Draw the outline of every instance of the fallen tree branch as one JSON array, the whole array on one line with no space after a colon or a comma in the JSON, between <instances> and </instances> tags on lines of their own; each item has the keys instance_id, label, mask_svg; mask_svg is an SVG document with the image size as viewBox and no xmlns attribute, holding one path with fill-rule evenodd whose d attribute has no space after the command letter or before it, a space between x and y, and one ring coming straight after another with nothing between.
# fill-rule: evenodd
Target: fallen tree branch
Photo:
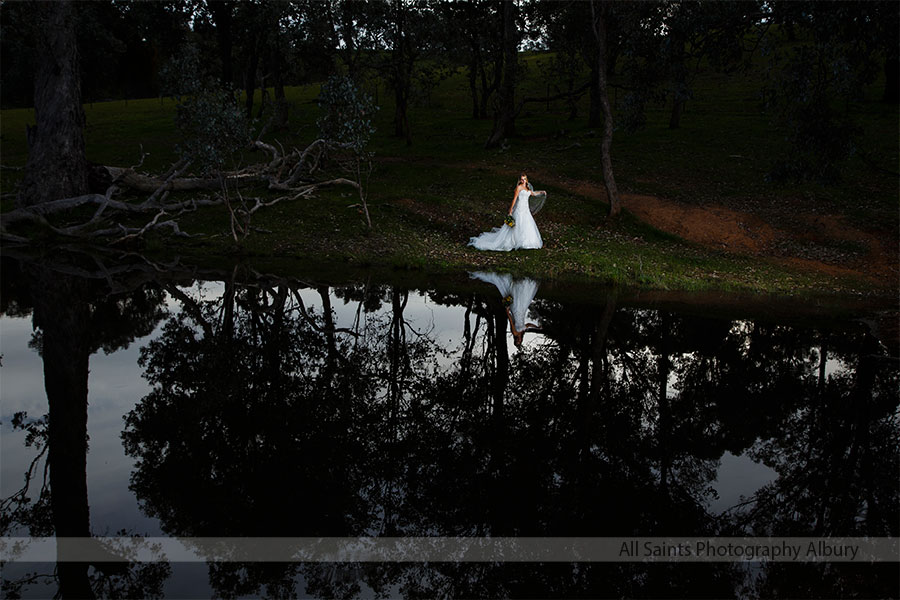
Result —
<instances>
[{"instance_id":1,"label":"fallen tree branch","mask_svg":"<svg viewBox=\"0 0 900 600\"><path fill-rule=\"evenodd\" d=\"M279 153L278 149L271 145L259 140L252 142L251 147L264 150L272 154L273 158L271 162L267 166L267 170L274 170L280 165L283 160L283 154Z\"/></svg>"},{"instance_id":2,"label":"fallen tree branch","mask_svg":"<svg viewBox=\"0 0 900 600\"><path fill-rule=\"evenodd\" d=\"M303 166L307 163L309 155L316 150L315 160L306 172L311 175L317 169L322 155L327 145L326 140L320 138L311 143L301 154L297 164L285 184L289 186L296 185L303 171Z\"/></svg>"},{"instance_id":3,"label":"fallen tree branch","mask_svg":"<svg viewBox=\"0 0 900 600\"><path fill-rule=\"evenodd\" d=\"M258 139L248 144L253 148L264 150L271 158L269 162L250 165L238 171L219 173L212 177L184 176L191 164L190 159L184 158L172 164L163 176L151 176L136 171L148 154L142 148L139 164L126 168L110 166L98 167L106 170L112 182L104 194L91 193L15 209L0 215L0 233L5 241L24 242L28 240L7 231L7 226L25 222L33 222L58 235L76 238L113 238L112 245L143 237L149 231L168 228L181 237L192 237L180 229L176 219L184 213L201 207L225 205L231 218L232 237L238 241L249 233L251 216L261 209L281 202L308 198L321 188L336 185L347 185L359 190L362 198L362 183L341 177L319 182L300 182L303 177L316 171L324 157L333 149L340 152L348 146L317 138L301 151L295 148L288 155L281 143L267 143ZM77 224L53 225L49 217L92 205L97 208L88 220ZM275 198L245 198L241 193L242 186L266 184L269 190L283 193ZM213 190L215 195L199 198L192 194L176 202L168 201L171 192ZM122 189L148 193L146 200L128 202L114 198ZM153 215L147 223L133 228L117 221L116 217L134 217L141 215ZM285 180L281 179L282 173L289 173Z\"/></svg>"},{"instance_id":4,"label":"fallen tree branch","mask_svg":"<svg viewBox=\"0 0 900 600\"><path fill-rule=\"evenodd\" d=\"M138 237L131 234L137 234L141 235L152 229L171 228L174 236L187 238L200 236L202 234L191 234L181 231L177 222L173 220L168 220L161 222L154 223L152 227L146 225L142 228L130 228L119 224L115 227L96 231L91 233L91 237L109 237L115 235L127 234L121 238L109 243L113 244L117 243L127 238Z\"/></svg>"},{"instance_id":5,"label":"fallen tree branch","mask_svg":"<svg viewBox=\"0 0 900 600\"><path fill-rule=\"evenodd\" d=\"M173 177L168 182L119 167L105 166L119 185L136 191L154 193L162 186L166 191L182 191L215 190L221 187L219 180L215 178L192 177L182 178ZM256 174L236 174L226 177L227 184L235 185L261 183L268 183L270 178Z\"/></svg>"},{"instance_id":6,"label":"fallen tree branch","mask_svg":"<svg viewBox=\"0 0 900 600\"><path fill-rule=\"evenodd\" d=\"M190 166L191 162L186 159L182 159L173 165L169 172L164 177L164 181L151 195L142 205L152 205L157 202L157 198L161 202L165 201L171 189L171 182L186 170Z\"/></svg>"},{"instance_id":7,"label":"fallen tree branch","mask_svg":"<svg viewBox=\"0 0 900 600\"><path fill-rule=\"evenodd\" d=\"M157 223L160 217L167 214L165 210L161 210L151 221L138 231L126 235L115 240L110 243L114 244L122 242L122 241L143 235L146 231L154 227Z\"/></svg>"},{"instance_id":8,"label":"fallen tree branch","mask_svg":"<svg viewBox=\"0 0 900 600\"><path fill-rule=\"evenodd\" d=\"M138 213L144 211L138 206L113 200L101 194L87 194L80 196L52 201L16 209L0 215L0 222L5 224L21 220L34 220L34 216L42 216L73 209L89 204L106 204L111 207L124 212Z\"/></svg>"}]
</instances>

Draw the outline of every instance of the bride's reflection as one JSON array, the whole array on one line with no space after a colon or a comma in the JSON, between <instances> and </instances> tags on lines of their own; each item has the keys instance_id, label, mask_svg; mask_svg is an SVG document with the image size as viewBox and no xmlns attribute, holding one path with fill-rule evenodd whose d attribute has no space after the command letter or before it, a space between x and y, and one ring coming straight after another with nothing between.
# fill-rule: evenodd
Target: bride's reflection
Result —
<instances>
[{"instance_id":1,"label":"bride's reflection","mask_svg":"<svg viewBox=\"0 0 900 600\"><path fill-rule=\"evenodd\" d=\"M528 330L537 333L542 332L539 325L528 321L528 310L536 295L539 286L538 282L530 278L514 279L511 275L480 271L469 273L471 277L494 285L500 292L513 335L514 344L518 349L523 345L524 335Z\"/></svg>"},{"instance_id":2,"label":"bride's reflection","mask_svg":"<svg viewBox=\"0 0 900 600\"><path fill-rule=\"evenodd\" d=\"M164 279L128 300L52 276L35 311L45 362L59 384L65 367L74 370L68 392L51 396L53 460L79 460L52 489L73 506L52 514L59 534L65 520L86 531L84 442L87 396L70 389L87 377L87 352L118 346L157 327L157 308L172 303L158 334L143 343L140 363L151 389L128 413L122 435L126 453L135 460L129 485L142 509L166 534L187 537L223 536L528 537L676 535L711 536L840 534L897 536L897 367L865 332L721 318L635 307L616 292L593 289L591 302L553 299L560 294L533 280L485 272L471 273L473 290L418 293L394 285L348 284L334 288L269 279L242 284L232 273L216 275L222 295L182 286L184 280ZM888 595L895 589L896 567L840 570L829 565L767 565L754 583L729 562L702 565L447 563L366 563L345 568L315 563L210 563L209 585L216 596L460 596L581 595L647 597L670 595L736 596L749 589L755 596L829 594L869 578L868 595ZM762 486L728 485L718 475L745 472L723 463L736 457L768 466L776 479ZM84 565L57 575L100 596L112 596ZM143 587L128 596L145 597L162 586L137 577ZM417 309L446 327L418 327ZM521 344L526 331L543 333L539 343ZM508 323L519 351L508 352ZM463 331L444 338L454 321Z\"/></svg>"}]
</instances>

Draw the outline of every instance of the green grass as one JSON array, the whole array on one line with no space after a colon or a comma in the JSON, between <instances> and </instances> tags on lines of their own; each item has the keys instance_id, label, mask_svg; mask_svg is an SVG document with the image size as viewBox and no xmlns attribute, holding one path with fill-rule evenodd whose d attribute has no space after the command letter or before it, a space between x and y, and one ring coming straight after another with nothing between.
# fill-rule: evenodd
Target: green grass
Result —
<instances>
[{"instance_id":1,"label":"green grass","mask_svg":"<svg viewBox=\"0 0 900 600\"><path fill-rule=\"evenodd\" d=\"M252 224L271 233L254 232L238 246L230 238L225 209L207 209L183 217L182 230L205 233L205 237L178 241L161 235L148 236L142 251L152 254L242 257L252 260L314 257L351 265L377 265L444 272L485 267L546 278L582 279L669 290L726 290L797 294L824 292L893 294L896 285L796 269L773 259L737 255L702 247L646 225L626 212L617 220L606 219L606 204L571 191L571 187L533 181L550 192L550 201L537 220L546 244L541 252L482 253L466 247L467 238L499 224L519 169L550 175L554 179L600 183L599 131L586 126L587 96L582 99L579 119L570 122L564 102L528 104L516 122L518 135L501 150L484 150L483 143L492 128L490 120L472 120L467 82L461 72L438 85L429 102L410 107L413 146L391 136L393 111L389 90L372 82L367 87L381 105L371 146L377 162L370 189L370 210L375 230L366 232L353 189L328 189L315 198L263 209ZM834 187L809 184L780 187L764 182L773 157L784 151L780 136L760 109L752 74L730 76L701 72L679 130L669 130L667 106L649 106L647 127L631 135L617 130L613 143L613 163L620 192L656 196L695 205L713 204L744 208L767 217L779 214L785 228L793 225L784 208L840 213L859 225L892 233L897 231L897 181L854 158L847 164L844 181ZM166 98L86 104L88 158L96 163L124 166L138 163L142 148L148 155L141 169L161 173L175 160L174 103ZM888 169L898 164L897 109L877 103L877 85L853 108L864 128L864 145ZM290 130L273 134L285 147L304 146L315 137L317 85L289 88ZM32 110L2 110L0 152L3 165L25 164L25 124L34 119ZM521 95L542 95L545 91L538 64L542 57L528 54ZM4 194L11 192L22 173L4 170L0 181ZM261 159L260 155L235 156L238 165ZM2 210L11 209L11 199L4 198Z\"/></svg>"}]
</instances>

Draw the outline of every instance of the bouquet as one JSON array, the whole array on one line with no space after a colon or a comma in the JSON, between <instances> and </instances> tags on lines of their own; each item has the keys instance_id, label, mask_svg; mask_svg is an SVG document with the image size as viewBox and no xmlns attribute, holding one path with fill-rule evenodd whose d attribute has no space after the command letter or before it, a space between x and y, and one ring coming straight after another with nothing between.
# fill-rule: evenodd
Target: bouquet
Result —
<instances>
[{"instance_id":1,"label":"bouquet","mask_svg":"<svg viewBox=\"0 0 900 600\"><path fill-rule=\"evenodd\" d=\"M515 221L511 215L507 215L505 219L505 224L511 227L515 227Z\"/></svg>"},{"instance_id":2,"label":"bouquet","mask_svg":"<svg viewBox=\"0 0 900 600\"><path fill-rule=\"evenodd\" d=\"M508 307L513 303L513 299L511 295L508 295L503 298L503 303L504 307Z\"/></svg>"}]
</instances>

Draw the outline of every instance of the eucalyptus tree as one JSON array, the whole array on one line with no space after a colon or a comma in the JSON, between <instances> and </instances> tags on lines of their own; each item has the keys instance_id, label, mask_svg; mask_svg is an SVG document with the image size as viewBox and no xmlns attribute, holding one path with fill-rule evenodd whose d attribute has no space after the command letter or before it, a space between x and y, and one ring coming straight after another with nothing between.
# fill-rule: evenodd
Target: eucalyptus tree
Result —
<instances>
[{"instance_id":1,"label":"eucalyptus tree","mask_svg":"<svg viewBox=\"0 0 900 600\"><path fill-rule=\"evenodd\" d=\"M898 371L896 362L870 333L861 328L804 330L786 327L743 324L731 331L728 352L744 353L746 360L718 364L719 375L693 377L689 387L721 385L721 407L729 407L729 422L757 422L756 428L738 427L731 431L748 433L739 442L749 446L748 456L774 470L777 476L724 515L723 524L732 531L728 535L771 536L897 537L900 488L896 476L900 461L896 440L900 432L897 395ZM855 594L872 597L890 595L896 588L896 566L876 563L867 565L802 565L789 569L783 564L766 564L751 587L755 595L770 597L773 593L831 595L852 589Z\"/></svg>"},{"instance_id":2,"label":"eucalyptus tree","mask_svg":"<svg viewBox=\"0 0 900 600\"><path fill-rule=\"evenodd\" d=\"M170 0L163 2L133 2L125 3L115 2L114 6L121 16L118 35L126 44L126 54L118 60L118 73L131 82L122 92L129 97L142 97L160 95L159 70L164 63L177 52L178 48L191 34L189 22L193 9L189 0ZM112 54L102 46L94 52L106 52L104 56L97 57L97 61L108 60Z\"/></svg>"},{"instance_id":3,"label":"eucalyptus tree","mask_svg":"<svg viewBox=\"0 0 900 600\"><path fill-rule=\"evenodd\" d=\"M861 129L855 115L858 104L865 96L866 87L873 84L882 68L893 73L886 77L883 99L891 99L899 93L895 67L900 39L900 6L893 2L850 2L834 3L809 1L771 4L771 20L783 26L771 29L768 76L764 90L768 106L788 141L789 147L775 162L768 176L774 180L813 180L832 182L839 180L844 162L855 153L871 164L873 159L858 142ZM880 171L896 176L895 171L881 167Z\"/></svg>"},{"instance_id":4,"label":"eucalyptus tree","mask_svg":"<svg viewBox=\"0 0 900 600\"><path fill-rule=\"evenodd\" d=\"M349 76L332 76L323 86L318 100L322 113L317 122L322 138L332 151L343 159L338 161L345 170L351 173L355 181L367 226L371 229L372 225L367 202L369 180L373 169L372 161L373 153L369 151L368 146L371 136L375 131L372 121L375 113L378 109L367 94L359 89Z\"/></svg>"},{"instance_id":5,"label":"eucalyptus tree","mask_svg":"<svg viewBox=\"0 0 900 600\"><path fill-rule=\"evenodd\" d=\"M582 26L584 15L578 13L588 7L583 3L566 3L537 2L526 6L530 17L543 33L543 42L549 51L549 57L541 61L542 73L549 90L551 86L557 93L557 98L563 98L569 108L569 120L574 120L578 114L578 100L591 86L592 78L584 78L585 68L594 69L594 62L590 60L593 39L588 30ZM595 123L592 116L590 123L592 127Z\"/></svg>"},{"instance_id":6,"label":"eucalyptus tree","mask_svg":"<svg viewBox=\"0 0 900 600\"><path fill-rule=\"evenodd\" d=\"M443 1L436 6L444 23L440 37L447 51L459 60L465 65L472 103L472 119L483 119L487 117L489 100L499 86L503 62L503 52L499 33L503 31L494 25L500 21L499 15L502 8L502 0L468 0L463 2Z\"/></svg>"},{"instance_id":7,"label":"eucalyptus tree","mask_svg":"<svg viewBox=\"0 0 900 600\"><path fill-rule=\"evenodd\" d=\"M281 6L281 35L272 40L278 44L287 44L287 50L282 52L281 56L288 60L284 74L293 84L303 84L321 81L336 72L338 57L342 57L346 63L338 25L338 20L342 10L346 9L345 3L334 0L294 0ZM353 5L362 5L362 2L354 2Z\"/></svg>"},{"instance_id":8,"label":"eucalyptus tree","mask_svg":"<svg viewBox=\"0 0 900 600\"><path fill-rule=\"evenodd\" d=\"M195 299L184 293L177 297L186 309L168 320L160 337L143 348L141 362L153 389L128 415L123 436L127 452L139 459L131 484L147 511L159 517L164 531L179 535L362 535L388 532L404 495L392 492L403 487L405 463L390 461L406 442L410 412L422 401L422 382L433 378L435 345L426 331L413 335L403 313L409 295L401 290L355 290L344 298L359 294L361 316L352 327L340 326L333 312L329 287L305 290L276 282L252 286L237 286L220 299ZM302 567L296 563L284 565L220 565L210 571L211 585L222 593L256 594L263 586L271 593L287 584ZM366 307L381 306L386 294L390 310L371 315ZM172 358L186 352L196 358L188 363ZM192 494L172 493L188 484ZM309 306L310 295L318 296L317 307ZM186 456L201 456L202 460L185 460ZM181 442L172 443L175 431Z\"/></svg>"},{"instance_id":9,"label":"eucalyptus tree","mask_svg":"<svg viewBox=\"0 0 900 600\"><path fill-rule=\"evenodd\" d=\"M33 106L34 90L34 76L36 51L35 38L37 24L33 14L33 4L22 2L4 4L0 13L0 83L2 83L2 108L13 106Z\"/></svg>"},{"instance_id":10,"label":"eucalyptus tree","mask_svg":"<svg viewBox=\"0 0 900 600\"><path fill-rule=\"evenodd\" d=\"M28 158L22 183L17 196L17 204L24 207L88 193L88 163L86 158L83 131L85 116L81 101L81 84L79 54L76 41L77 6L68 0L57 2L37 2L28 5L35 23L36 49L34 83L34 104L36 125L28 130Z\"/></svg>"},{"instance_id":11,"label":"eucalyptus tree","mask_svg":"<svg viewBox=\"0 0 900 600\"><path fill-rule=\"evenodd\" d=\"M518 110L515 100L515 94L518 76L518 47L522 37L522 33L517 23L519 16L519 8L513 0L507 0L502 3L499 13L500 19L498 27L502 33L500 43L502 50L502 66L495 109L493 130L485 144L485 148L498 147L504 139L515 134L515 120Z\"/></svg>"},{"instance_id":12,"label":"eucalyptus tree","mask_svg":"<svg viewBox=\"0 0 900 600\"><path fill-rule=\"evenodd\" d=\"M441 24L432 2L425 0L390 0L386 5L384 28L382 40L386 47L387 59L380 67L389 87L393 90L395 107L394 122L394 134L405 139L407 145L412 145L412 133L409 123L408 112L413 93L413 87L417 72L421 70L423 58L436 47L434 41Z\"/></svg>"},{"instance_id":13,"label":"eucalyptus tree","mask_svg":"<svg viewBox=\"0 0 900 600\"><path fill-rule=\"evenodd\" d=\"M18 199L19 208L0 215L0 229L4 238L26 243L28 239L9 230L25 222L37 223L55 234L71 238L110 239L113 244L139 239L148 231L166 228L181 236L189 236L178 227L178 216L199 206L224 205L228 210L236 243L250 231L250 218L256 211L281 201L306 197L321 185L346 184L359 188L359 183L340 178L318 183L310 182L320 163L321 149L316 140L302 152L295 149L289 153L261 140L262 130L253 138L249 121L238 109L233 87L212 81L204 54L210 11L217 12L221 36L229 17L222 16L231 4L212 2L198 6L194 18L195 29L161 75L171 84L167 92L178 98L177 122L184 135L178 147L182 158L158 178L137 172L146 154L133 167L98 166L91 186L83 139L84 115L81 101L77 46L74 32L76 15L83 5L66 2L26 4L39 25L34 36L40 40L35 81L37 126L29 131L29 157ZM287 194L273 199L247 198L238 194L236 207L231 194L238 185L251 182L267 184L270 190ZM263 150L272 160L231 171L226 169L238 151L245 148ZM88 220L56 226L50 219L80 206L94 205L97 209ZM195 198L174 202L168 201L171 191L220 189L223 193L217 198ZM154 215L142 226L128 227L114 220L127 215ZM113 197L127 190L150 194L142 203L124 202ZM285 24L277 11L264 20L280 28ZM276 110L276 117L286 118L281 85L276 85L282 111ZM194 166L193 178L187 170Z\"/></svg>"},{"instance_id":14,"label":"eucalyptus tree","mask_svg":"<svg viewBox=\"0 0 900 600\"><path fill-rule=\"evenodd\" d=\"M385 47L384 35L386 30L387 8L387 0L335 0L332 6L333 27L338 41L335 45L341 65L355 82L359 83L368 71L378 66L377 52ZM321 10L322 5L314 0L312 4Z\"/></svg>"},{"instance_id":15,"label":"eucalyptus tree","mask_svg":"<svg viewBox=\"0 0 900 600\"><path fill-rule=\"evenodd\" d=\"M669 122L669 129L678 129L685 102L692 97L692 83L702 64L706 63L722 70L730 70L741 64L746 54L744 46L745 38L751 35L752 30L758 28L763 17L761 2L735 2L725 3L688 0L669 3L658 14L661 18L658 27L666 32L664 36L658 36L661 43L659 58L663 65L665 79L670 82L668 92L672 98L672 109Z\"/></svg>"},{"instance_id":16,"label":"eucalyptus tree","mask_svg":"<svg viewBox=\"0 0 900 600\"><path fill-rule=\"evenodd\" d=\"M173 54L189 30L188 22L192 8L184 1L141 3L125 3L108 0L77 3L74 12L81 79L81 93L83 102L119 98L143 98L158 94L157 72L160 64ZM32 107L38 38L48 33L40 31L46 23L33 2L4 3L1 13L0 60L2 64L3 106Z\"/></svg>"},{"instance_id":17,"label":"eucalyptus tree","mask_svg":"<svg viewBox=\"0 0 900 600\"><path fill-rule=\"evenodd\" d=\"M613 119L608 90L608 71L609 31L611 7L609 3L591 1L591 28L596 44L595 68L596 78L596 90L603 116L603 128L600 151L600 163L603 181L609 205L609 216L616 216L621 209L617 186L612 168L611 151L613 132Z\"/></svg>"},{"instance_id":18,"label":"eucalyptus tree","mask_svg":"<svg viewBox=\"0 0 900 600\"><path fill-rule=\"evenodd\" d=\"M79 268L77 264L54 264L4 263L5 276L17 277L22 284L19 305L33 304L32 322L35 332L30 345L41 357L48 412L44 418L30 421L22 412L13 419L14 426L28 431L28 444L42 449L32 466L39 465L43 453L47 454L45 466L27 474L25 488L12 497L0 502L3 514L1 523L4 535L23 527L28 535L84 538L92 537L87 475L89 362L91 355L100 350L111 353L132 343L136 337L148 335L165 314L163 293L157 286L145 285L124 291L117 288L121 281L97 260L103 270L92 279L70 273L91 273L90 268ZM87 563L60 561L53 574L61 597L91 598L113 592L123 595L158 596L169 567L165 565L110 568L97 564L92 574ZM29 582L3 579L3 591L13 596ZM41 482L40 490L29 489L30 485ZM32 476L43 471L43 480Z\"/></svg>"},{"instance_id":19,"label":"eucalyptus tree","mask_svg":"<svg viewBox=\"0 0 900 600\"><path fill-rule=\"evenodd\" d=\"M234 81L233 70L233 57L232 50L234 43L234 21L237 2L226 0L205 0L204 7L210 16L215 28L215 33L221 68L221 85L226 89L231 89Z\"/></svg>"},{"instance_id":20,"label":"eucalyptus tree","mask_svg":"<svg viewBox=\"0 0 900 600\"><path fill-rule=\"evenodd\" d=\"M614 72L616 56L622 43L623 23L631 14L644 10L641 3L592 2L579 2L549 3L534 10L539 23L546 28L550 49L556 49L570 73L577 72L576 57L580 54L590 73L588 82L578 90L574 90L574 84L570 83L568 91L559 96L572 99L586 87L590 89L589 125L602 127L599 162L609 207L609 216L616 216L621 210L619 196L612 167L611 150L614 127L612 107L610 101L610 73Z\"/></svg>"}]
</instances>

